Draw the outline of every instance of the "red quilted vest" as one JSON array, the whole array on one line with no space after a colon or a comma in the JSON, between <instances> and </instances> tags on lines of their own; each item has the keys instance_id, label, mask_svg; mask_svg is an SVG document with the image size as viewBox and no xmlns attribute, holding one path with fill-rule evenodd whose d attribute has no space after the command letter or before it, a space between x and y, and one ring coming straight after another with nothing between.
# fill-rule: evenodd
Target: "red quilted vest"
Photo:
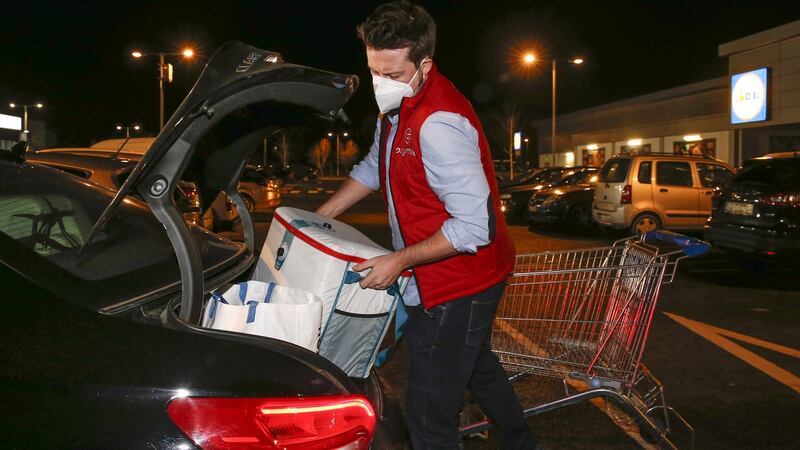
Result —
<instances>
[{"instance_id":1,"label":"red quilted vest","mask_svg":"<svg viewBox=\"0 0 800 450\"><path fill-rule=\"evenodd\" d=\"M431 114L441 111L453 112L465 117L478 132L481 160L490 191L491 211L489 220L495 224L495 233L491 242L487 245L479 248L476 254L461 254L436 262L413 267L422 304L427 308L480 292L506 279L513 269L515 250L501 212L491 153L481 125L468 100L433 66L422 88L415 96L404 98L400 108L398 128L391 146L389 181L391 188L391 199L386 196L385 158L386 140L390 133L392 125L386 117L381 119L380 148L380 178L385 200L393 203L402 238L406 246L411 246L435 234L450 217L444 206L428 184L422 160L422 153L419 141L419 133L422 125Z\"/></svg>"}]
</instances>

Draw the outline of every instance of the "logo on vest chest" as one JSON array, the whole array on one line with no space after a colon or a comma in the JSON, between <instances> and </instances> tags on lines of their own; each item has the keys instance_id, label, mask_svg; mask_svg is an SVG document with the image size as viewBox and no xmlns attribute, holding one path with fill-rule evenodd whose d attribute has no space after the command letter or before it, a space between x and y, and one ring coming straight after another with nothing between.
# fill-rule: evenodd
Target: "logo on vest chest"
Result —
<instances>
[{"instance_id":1,"label":"logo on vest chest","mask_svg":"<svg viewBox=\"0 0 800 450\"><path fill-rule=\"evenodd\" d=\"M412 132L411 128L406 128L403 135L403 139L404 147L398 147L395 149L395 153L403 157L408 156L417 157L415 150L411 146L412 136Z\"/></svg>"}]
</instances>

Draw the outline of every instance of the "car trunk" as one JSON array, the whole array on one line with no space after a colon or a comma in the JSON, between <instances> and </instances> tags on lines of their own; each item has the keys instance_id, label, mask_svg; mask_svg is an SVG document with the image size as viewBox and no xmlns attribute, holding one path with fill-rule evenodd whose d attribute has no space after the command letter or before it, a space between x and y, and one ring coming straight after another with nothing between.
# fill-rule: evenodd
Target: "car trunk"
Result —
<instances>
[{"instance_id":1,"label":"car trunk","mask_svg":"<svg viewBox=\"0 0 800 450\"><path fill-rule=\"evenodd\" d=\"M784 159L768 160L754 164L733 177L722 190L723 195L716 203L715 219L738 225L779 230L789 225L786 215L793 209L791 201L786 201L789 196L800 194L800 158Z\"/></svg>"},{"instance_id":2,"label":"car trunk","mask_svg":"<svg viewBox=\"0 0 800 450\"><path fill-rule=\"evenodd\" d=\"M620 205L623 187L626 185L631 164L631 158L614 158L605 163L600 172L596 186L595 197L595 205L596 209L610 212L615 211Z\"/></svg>"}]
</instances>

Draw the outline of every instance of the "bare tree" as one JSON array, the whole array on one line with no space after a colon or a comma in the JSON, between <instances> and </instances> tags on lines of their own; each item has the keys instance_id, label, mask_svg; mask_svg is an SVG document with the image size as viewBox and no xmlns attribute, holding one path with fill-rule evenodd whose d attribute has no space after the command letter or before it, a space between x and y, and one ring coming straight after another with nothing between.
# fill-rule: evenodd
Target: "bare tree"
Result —
<instances>
[{"instance_id":1,"label":"bare tree","mask_svg":"<svg viewBox=\"0 0 800 450\"><path fill-rule=\"evenodd\" d=\"M514 134L520 123L521 112L516 102L505 103L497 118L499 124L499 128L503 130L505 136L507 136L507 149L509 161L509 178L512 180L515 172L514 165Z\"/></svg>"},{"instance_id":2,"label":"bare tree","mask_svg":"<svg viewBox=\"0 0 800 450\"><path fill-rule=\"evenodd\" d=\"M289 141L287 137L285 132L278 133L278 137L275 144L276 147L275 150L282 164L282 167L286 167L291 159L291 155L289 149Z\"/></svg>"},{"instance_id":3,"label":"bare tree","mask_svg":"<svg viewBox=\"0 0 800 450\"><path fill-rule=\"evenodd\" d=\"M324 168L331 152L331 142L327 139L321 139L313 145L309 151L309 160L311 164L319 170L321 175L324 175Z\"/></svg>"},{"instance_id":4,"label":"bare tree","mask_svg":"<svg viewBox=\"0 0 800 450\"><path fill-rule=\"evenodd\" d=\"M359 153L359 149L357 145L354 140L350 139L344 145L342 149L340 149L340 153L339 157L341 166L347 171L354 163Z\"/></svg>"}]
</instances>

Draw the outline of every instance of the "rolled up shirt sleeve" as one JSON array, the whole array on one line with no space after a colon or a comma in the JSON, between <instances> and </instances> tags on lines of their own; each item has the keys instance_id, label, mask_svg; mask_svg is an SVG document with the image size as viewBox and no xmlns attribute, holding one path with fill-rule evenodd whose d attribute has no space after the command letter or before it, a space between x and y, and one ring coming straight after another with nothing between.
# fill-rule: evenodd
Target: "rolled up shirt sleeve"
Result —
<instances>
[{"instance_id":1,"label":"rolled up shirt sleeve","mask_svg":"<svg viewBox=\"0 0 800 450\"><path fill-rule=\"evenodd\" d=\"M379 166L379 146L380 122L377 123L374 140L369 152L365 158L352 169L349 176L370 189L374 191L380 189Z\"/></svg>"},{"instance_id":2,"label":"rolled up shirt sleeve","mask_svg":"<svg viewBox=\"0 0 800 450\"><path fill-rule=\"evenodd\" d=\"M443 203L451 218L445 221L441 228L443 235L458 252L476 253L478 247L489 244L494 234L494 222L490 199L490 190L481 161L478 132L466 118L456 113L439 111L429 116L421 127L420 134L420 142L422 157L428 183L434 192Z\"/></svg>"}]
</instances>

